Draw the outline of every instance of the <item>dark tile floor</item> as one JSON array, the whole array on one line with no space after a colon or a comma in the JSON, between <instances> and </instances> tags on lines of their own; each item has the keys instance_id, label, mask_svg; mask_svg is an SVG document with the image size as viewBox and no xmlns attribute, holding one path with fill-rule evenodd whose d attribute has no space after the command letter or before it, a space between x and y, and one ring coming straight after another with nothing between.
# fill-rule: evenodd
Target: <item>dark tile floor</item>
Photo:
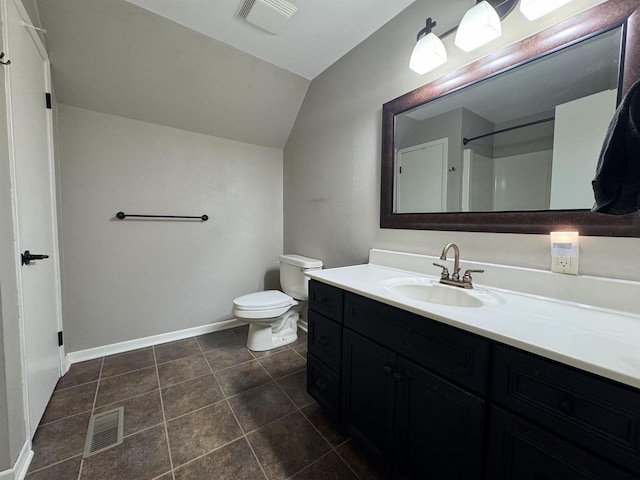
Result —
<instances>
[{"instance_id":1,"label":"dark tile floor","mask_svg":"<svg viewBox=\"0 0 640 480\"><path fill-rule=\"evenodd\" d=\"M172 480L337 479L375 479L383 477L352 440L344 437L306 392L306 333L300 330L298 342L267 352L251 352L245 348L247 326L232 329L75 364L59 382L46 410L33 442L34 456L27 480L88 480L93 479ZM84 459L82 455L90 414L124 406L124 440L121 445Z\"/></svg>"}]
</instances>

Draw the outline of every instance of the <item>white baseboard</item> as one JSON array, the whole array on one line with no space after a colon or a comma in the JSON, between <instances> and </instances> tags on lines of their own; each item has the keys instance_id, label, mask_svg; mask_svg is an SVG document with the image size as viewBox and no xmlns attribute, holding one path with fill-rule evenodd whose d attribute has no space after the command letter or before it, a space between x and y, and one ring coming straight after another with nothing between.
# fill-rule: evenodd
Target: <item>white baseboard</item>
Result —
<instances>
[{"instance_id":1,"label":"white baseboard","mask_svg":"<svg viewBox=\"0 0 640 480\"><path fill-rule=\"evenodd\" d=\"M136 339L93 348L67 353L66 358L69 365L75 363L142 348L191 337L244 325L245 323L235 319L225 321L202 326Z\"/></svg>"},{"instance_id":2,"label":"white baseboard","mask_svg":"<svg viewBox=\"0 0 640 480\"><path fill-rule=\"evenodd\" d=\"M27 472L34 454L30 447L30 442L27 441L23 446L17 460L11 469L0 472L0 480L24 480L27 474Z\"/></svg>"}]
</instances>

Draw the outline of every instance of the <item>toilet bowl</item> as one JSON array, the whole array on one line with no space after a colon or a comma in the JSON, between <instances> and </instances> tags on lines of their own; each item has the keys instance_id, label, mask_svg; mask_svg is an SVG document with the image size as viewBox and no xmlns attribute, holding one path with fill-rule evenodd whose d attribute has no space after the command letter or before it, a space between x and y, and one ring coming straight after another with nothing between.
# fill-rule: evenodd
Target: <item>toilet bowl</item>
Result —
<instances>
[{"instance_id":1,"label":"toilet bowl","mask_svg":"<svg viewBox=\"0 0 640 480\"><path fill-rule=\"evenodd\" d=\"M249 331L247 341L247 348L254 351L265 351L297 341L297 325L303 304L308 298L308 279L305 275L306 271L322 269L322 261L298 255L280 255L280 279L283 292L276 290L271 290L244 295L235 299L233 303L233 314L236 318L249 324Z\"/></svg>"}]
</instances>

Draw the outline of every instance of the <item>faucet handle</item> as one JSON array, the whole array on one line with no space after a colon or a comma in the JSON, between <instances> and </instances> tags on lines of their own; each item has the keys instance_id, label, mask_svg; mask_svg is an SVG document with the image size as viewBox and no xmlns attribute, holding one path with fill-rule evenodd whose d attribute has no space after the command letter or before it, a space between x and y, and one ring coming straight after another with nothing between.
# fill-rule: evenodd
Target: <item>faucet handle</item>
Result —
<instances>
[{"instance_id":1,"label":"faucet handle","mask_svg":"<svg viewBox=\"0 0 640 480\"><path fill-rule=\"evenodd\" d=\"M444 265L439 264L437 263L433 263L433 265L438 267L442 268L441 277L443 279L449 280L449 273L448 268Z\"/></svg>"},{"instance_id":2,"label":"faucet handle","mask_svg":"<svg viewBox=\"0 0 640 480\"><path fill-rule=\"evenodd\" d=\"M484 273L484 269L470 269L466 270L463 276L463 283L465 283L471 285L472 281L471 273Z\"/></svg>"}]
</instances>

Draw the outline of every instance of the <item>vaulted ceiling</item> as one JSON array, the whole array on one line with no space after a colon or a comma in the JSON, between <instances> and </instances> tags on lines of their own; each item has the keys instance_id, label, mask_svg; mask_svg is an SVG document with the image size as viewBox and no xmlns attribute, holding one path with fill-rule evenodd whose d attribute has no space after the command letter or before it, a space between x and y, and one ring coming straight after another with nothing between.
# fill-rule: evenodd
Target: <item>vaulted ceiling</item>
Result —
<instances>
[{"instance_id":1,"label":"vaulted ceiling","mask_svg":"<svg viewBox=\"0 0 640 480\"><path fill-rule=\"evenodd\" d=\"M175 0L128 0L128 1L257 57L311 80L413 2L414 0L288 0L298 8L278 35L273 35L249 23L237 15L244 0L227 0L179 2Z\"/></svg>"},{"instance_id":2,"label":"vaulted ceiling","mask_svg":"<svg viewBox=\"0 0 640 480\"><path fill-rule=\"evenodd\" d=\"M315 2L308 0L297 0L299 8L276 44L266 41L277 38L235 17L237 10L230 7L235 3L239 9L243 0L153 0L37 0L41 24L47 30L46 41L50 56L54 91L58 102L69 105L234 140L277 148L284 147L312 77L352 48L389 19L414 0L362 0ZM286 29L297 31L296 15L300 23L311 22L304 9L317 9L319 4L330 3L336 10L318 20L320 27L316 44L321 46L323 39L349 27L340 18L340 3L369 3L394 3L394 8L383 9L387 18L371 15L377 20L357 23L365 26L355 35L347 35L331 53L307 43L302 46L299 35L289 38ZM230 25L230 34L212 38L216 30L200 33L203 22L193 25L193 19L212 18L212 24ZM313 60L300 67L294 67L296 53L302 51ZM180 18L161 9L170 4L179 5ZM366 17L368 12L360 8L359 15ZM336 17L334 29L331 24L331 16ZM162 11L161 16L146 8Z\"/></svg>"}]
</instances>

